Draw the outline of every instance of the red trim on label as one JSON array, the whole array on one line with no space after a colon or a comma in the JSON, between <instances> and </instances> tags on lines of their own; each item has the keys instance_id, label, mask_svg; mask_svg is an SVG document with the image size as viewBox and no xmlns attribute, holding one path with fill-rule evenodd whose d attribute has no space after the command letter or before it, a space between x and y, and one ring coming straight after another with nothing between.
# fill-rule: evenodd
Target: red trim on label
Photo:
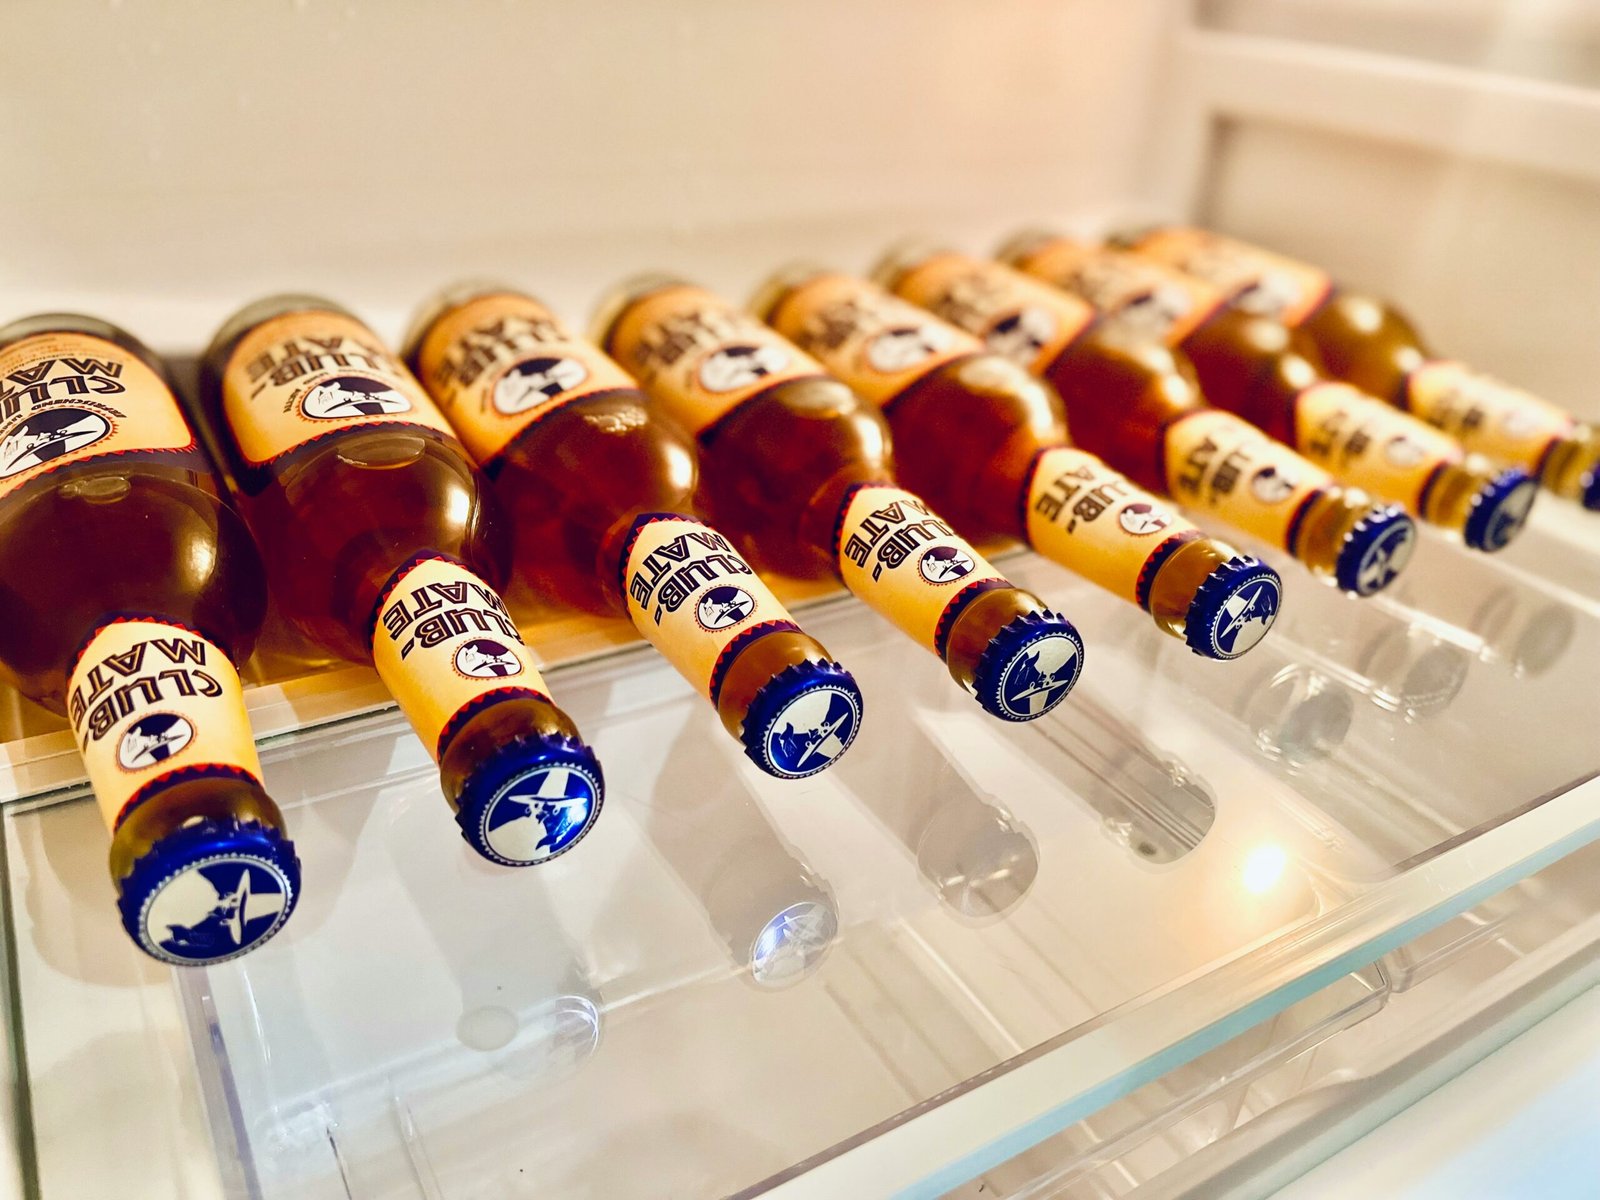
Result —
<instances>
[{"instance_id":1,"label":"red trim on label","mask_svg":"<svg viewBox=\"0 0 1600 1200\"><path fill-rule=\"evenodd\" d=\"M152 614L132 613L119 613L101 621L82 641L72 654L68 673L69 677L76 672L83 656L92 642L105 630L116 625L139 622L157 624L199 637L218 647L227 656L226 652L218 641L199 629L177 620Z\"/></svg>"},{"instance_id":2,"label":"red trim on label","mask_svg":"<svg viewBox=\"0 0 1600 1200\"><path fill-rule=\"evenodd\" d=\"M831 538L832 556L837 564L842 546L842 536L847 517L854 500L859 493L869 488L880 488L890 490L899 490L895 484L876 482L861 482L850 485L841 500L834 523Z\"/></svg>"},{"instance_id":3,"label":"red trim on label","mask_svg":"<svg viewBox=\"0 0 1600 1200\"><path fill-rule=\"evenodd\" d=\"M1315 503L1327 494L1327 488L1318 487L1306 496L1297 508L1286 528L1284 549L1292 556L1297 556L1297 545L1303 523L1311 508Z\"/></svg>"},{"instance_id":4,"label":"red trim on label","mask_svg":"<svg viewBox=\"0 0 1600 1200\"><path fill-rule=\"evenodd\" d=\"M945 657L948 640L954 624L966 607L984 593L997 589L1014 587L1008 580L1001 578L974 581L955 594L942 612L935 631L935 650L942 661Z\"/></svg>"},{"instance_id":5,"label":"red trim on label","mask_svg":"<svg viewBox=\"0 0 1600 1200\"><path fill-rule=\"evenodd\" d=\"M202 763L188 765L172 770L146 782L132 795L119 812L113 824L113 832L117 831L133 810L160 793L178 784L206 778L230 778L240 780L261 787L263 782L252 773L234 764L220 763Z\"/></svg>"},{"instance_id":6,"label":"red trim on label","mask_svg":"<svg viewBox=\"0 0 1600 1200\"><path fill-rule=\"evenodd\" d=\"M1198 529L1190 529L1171 535L1156 546L1141 567L1136 582L1136 599L1141 610L1150 611L1150 590L1159 571L1166 561L1184 545L1206 536Z\"/></svg>"},{"instance_id":7,"label":"red trim on label","mask_svg":"<svg viewBox=\"0 0 1600 1200\"><path fill-rule=\"evenodd\" d=\"M455 557L442 552L428 550L415 553L394 570L381 589L368 620L367 638L369 643L375 638L381 613L387 601L408 574L426 562L437 561L455 565L481 579L476 573Z\"/></svg>"},{"instance_id":8,"label":"red trim on label","mask_svg":"<svg viewBox=\"0 0 1600 1200\"><path fill-rule=\"evenodd\" d=\"M553 705L550 697L535 689L520 687L503 687L479 694L468 701L452 715L442 728L433 750L433 755L436 762L440 760L459 731L470 719L485 709L499 702L512 699L537 699Z\"/></svg>"},{"instance_id":9,"label":"red trim on label","mask_svg":"<svg viewBox=\"0 0 1600 1200\"><path fill-rule=\"evenodd\" d=\"M706 523L697 517L678 513L660 512L648 512L637 515L620 549L618 586L625 605L629 595L628 582L629 563L633 549L642 531L651 524L669 521L685 522L709 528Z\"/></svg>"},{"instance_id":10,"label":"red trim on label","mask_svg":"<svg viewBox=\"0 0 1600 1200\"><path fill-rule=\"evenodd\" d=\"M772 620L757 624L739 633L724 646L713 666L710 676L708 694L713 706L717 703L724 683L726 671L744 648L770 633L785 632L802 632L796 623L786 620Z\"/></svg>"}]
</instances>

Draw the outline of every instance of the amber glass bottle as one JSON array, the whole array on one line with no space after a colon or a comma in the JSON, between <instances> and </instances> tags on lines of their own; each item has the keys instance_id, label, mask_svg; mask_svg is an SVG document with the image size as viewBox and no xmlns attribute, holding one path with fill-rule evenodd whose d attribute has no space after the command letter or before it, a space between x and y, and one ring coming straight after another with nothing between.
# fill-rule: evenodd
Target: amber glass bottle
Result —
<instances>
[{"instance_id":1,"label":"amber glass bottle","mask_svg":"<svg viewBox=\"0 0 1600 1200\"><path fill-rule=\"evenodd\" d=\"M142 949L167 963L202 964L223 961L258 945L282 927L299 897L299 864L279 810L264 790L236 665L248 659L266 607L261 564L245 526L227 503L154 354L123 330L94 318L50 313L0 327L0 597L0 677L45 707L68 718L111 834L110 867L125 928Z\"/></svg>"},{"instance_id":2,"label":"amber glass bottle","mask_svg":"<svg viewBox=\"0 0 1600 1200\"><path fill-rule=\"evenodd\" d=\"M1359 490L1341 488L1326 471L1265 436L1237 416L1207 406L1189 363L1159 342L1095 324L1094 309L1083 300L994 262L926 246L906 246L891 252L876 269L881 284L975 335L1053 384L1063 400L1072 440L1152 492L1167 494L1286 551L1348 593L1371 595L1391 583L1414 549L1415 526L1398 507L1378 505Z\"/></svg>"},{"instance_id":3,"label":"amber glass bottle","mask_svg":"<svg viewBox=\"0 0 1600 1200\"><path fill-rule=\"evenodd\" d=\"M1436 357L1401 311L1382 300L1345 290L1317 267L1206 231L1185 227L1166 227L1125 236L1118 241L1142 255L1202 278L1223 293L1231 305L1246 312L1269 316L1309 337L1327 368L1336 376L1411 413L1455 438L1468 450L1537 475L1548 490L1600 511L1600 428L1581 422L1543 399L1456 362Z\"/></svg>"},{"instance_id":4,"label":"amber glass bottle","mask_svg":"<svg viewBox=\"0 0 1600 1200\"><path fill-rule=\"evenodd\" d=\"M1269 629L1279 609L1281 586L1273 569L1209 537L1160 499L1138 488L1091 454L1068 446L1060 402L1051 387L1011 361L986 349L977 339L861 278L809 266L780 270L759 290L754 306L758 314L884 412L893 433L899 479L949 517L958 532L977 539L1016 538L1151 613L1158 626L1206 657L1225 659L1244 653Z\"/></svg>"},{"instance_id":5,"label":"amber glass bottle","mask_svg":"<svg viewBox=\"0 0 1600 1200\"><path fill-rule=\"evenodd\" d=\"M600 767L569 717L555 705L497 591L506 573L506 531L484 503L479 475L444 419L406 369L357 318L330 302L310 296L275 296L247 306L221 327L201 362L201 389L206 429L216 440L284 612L311 642L350 662L371 662L440 766L443 789L468 844L490 860L515 867L545 861L573 847L591 827L603 800Z\"/></svg>"},{"instance_id":6,"label":"amber glass bottle","mask_svg":"<svg viewBox=\"0 0 1600 1200\"><path fill-rule=\"evenodd\" d=\"M715 706L724 725L762 770L787 779L826 769L849 746L859 726L861 699L853 678L801 628L726 538L691 514L697 475L694 445L599 347L576 338L546 306L517 290L494 284L465 284L446 289L424 306L405 342L404 357L481 466L512 525L514 579L533 592L599 615L626 616Z\"/></svg>"},{"instance_id":7,"label":"amber glass bottle","mask_svg":"<svg viewBox=\"0 0 1600 1200\"><path fill-rule=\"evenodd\" d=\"M1025 273L1090 301L1108 324L1162 339L1189 357L1209 402L1242 417L1340 478L1408 508L1413 514L1457 533L1470 548L1492 552L1508 546L1524 525L1537 491L1533 479L1518 467L1500 468L1478 455L1467 455L1456 441L1433 426L1397 410L1347 383L1332 381L1316 363L1317 354L1278 319L1227 306L1223 294L1197 278L1130 252L1046 233L1031 233L1012 238L998 256Z\"/></svg>"},{"instance_id":8,"label":"amber glass bottle","mask_svg":"<svg viewBox=\"0 0 1600 1200\"><path fill-rule=\"evenodd\" d=\"M757 566L805 579L839 577L851 591L943 659L952 677L994 715L1011 720L1033 720L1060 702L1078 678L1082 644L1073 626L1031 594L1010 584L920 498L894 484L890 434L881 414L777 333L722 299L676 279L654 276L625 283L610 296L597 318L597 340L697 441L701 467L700 506L714 525L734 536Z\"/></svg>"}]
</instances>

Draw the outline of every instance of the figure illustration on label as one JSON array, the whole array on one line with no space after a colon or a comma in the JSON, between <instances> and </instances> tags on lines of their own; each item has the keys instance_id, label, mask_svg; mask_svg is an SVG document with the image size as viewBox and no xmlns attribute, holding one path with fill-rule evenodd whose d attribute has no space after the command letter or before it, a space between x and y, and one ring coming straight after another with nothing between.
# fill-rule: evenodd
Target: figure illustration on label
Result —
<instances>
[{"instance_id":1,"label":"figure illustration on label","mask_svg":"<svg viewBox=\"0 0 1600 1200\"><path fill-rule=\"evenodd\" d=\"M600 348L577 338L537 299L495 284L446 289L423 309L406 340L405 357L484 468L512 528L514 597L527 593L601 615L624 616L714 705L723 724L761 769L779 778L799 778L827 768L850 746L859 725L862 701L852 676L799 626L726 537L693 515L696 469L692 443ZM783 356L742 345L701 368L706 388L741 389L784 367Z\"/></svg>"},{"instance_id":2,"label":"figure illustration on label","mask_svg":"<svg viewBox=\"0 0 1600 1200\"><path fill-rule=\"evenodd\" d=\"M1082 644L1070 623L1009 582L920 498L894 484L889 432L875 406L858 398L807 353L721 298L682 281L652 276L623 285L606 304L597 322L597 339L696 440L700 461L699 505L757 566L800 578L836 578L904 632L940 656L952 677L990 712L1006 719L1029 719L1048 710L1045 704L1023 713L1008 707L1001 687L1009 669L1044 642L1059 640L1073 667L1051 701L1063 699L1081 664ZM896 333L877 363L895 373L917 368L930 352L928 339ZM723 364L731 356L760 365L736 377ZM915 312L895 329L918 330L927 323ZM862 338L849 351L864 362L872 357ZM812 727L820 734L832 727L831 718Z\"/></svg>"},{"instance_id":3,"label":"figure illustration on label","mask_svg":"<svg viewBox=\"0 0 1600 1200\"><path fill-rule=\"evenodd\" d=\"M202 401L210 433L241 486L241 503L267 559L283 610L313 644L346 661L371 662L440 768L441 785L464 838L479 855L506 866L524 866L548 860L575 847L598 817L604 791L599 763L568 715L555 705L497 590L507 576L507 533L463 445L405 367L351 313L317 297L282 295L248 306L222 326L201 363ZM293 421L294 399L319 428ZM560 821L550 816L554 800L566 801Z\"/></svg>"},{"instance_id":4,"label":"figure illustration on label","mask_svg":"<svg viewBox=\"0 0 1600 1200\"><path fill-rule=\"evenodd\" d=\"M69 722L110 835L110 869L125 930L145 953L178 966L221 962L256 947L284 926L298 899L301 869L280 811L265 791L235 663L248 659L264 613L265 582L256 549L240 517L228 505L155 356L128 333L94 318L49 314L0 328L0 571L8 602L0 633L0 678ZM59 401L58 396L121 395L116 409L95 400Z\"/></svg>"},{"instance_id":5,"label":"figure illustration on label","mask_svg":"<svg viewBox=\"0 0 1600 1200\"><path fill-rule=\"evenodd\" d=\"M1254 641L1221 636L1224 606L1232 596L1270 590L1275 602L1260 608L1275 616L1278 578L1270 568L1204 535L1168 505L1139 490L1092 455L1069 447L1059 400L1051 389L974 337L865 279L800 265L775 274L758 294L755 306L761 316L881 408L893 433L899 478L952 522L955 532L977 539L1015 538L1127 600L1147 608L1165 632L1184 637L1197 652L1213 658L1236 657ZM1047 652L1019 660L1000 694L1009 711L1020 713L1056 697L1070 658L1064 654L1055 662ZM941 282L950 289L944 305L986 328L994 291L980 279L971 285L957 262ZM876 345L887 330L918 329L921 345L935 349L887 368L857 348ZM951 547L926 551L918 566L931 584L958 579L975 563ZM1080 319L1076 313L1052 314L1041 307L1050 338L1060 338Z\"/></svg>"}]
</instances>

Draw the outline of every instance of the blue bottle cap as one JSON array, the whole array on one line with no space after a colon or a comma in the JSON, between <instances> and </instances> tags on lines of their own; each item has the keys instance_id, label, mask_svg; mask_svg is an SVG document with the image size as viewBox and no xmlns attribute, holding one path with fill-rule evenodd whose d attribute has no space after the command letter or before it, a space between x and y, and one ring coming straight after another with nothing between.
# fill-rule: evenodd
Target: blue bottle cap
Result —
<instances>
[{"instance_id":1,"label":"blue bottle cap","mask_svg":"<svg viewBox=\"0 0 1600 1200\"><path fill-rule=\"evenodd\" d=\"M1354 524L1347 534L1336 560L1334 578L1339 589L1361 596L1368 596L1384 589L1399 575L1411 558L1417 539L1416 527L1411 518L1397 505L1376 506Z\"/></svg>"},{"instance_id":2,"label":"blue bottle cap","mask_svg":"<svg viewBox=\"0 0 1600 1200\"><path fill-rule=\"evenodd\" d=\"M291 841L270 826L229 819L206 818L184 826L160 840L134 863L131 873L123 880L118 903L125 929L141 948L160 961L182 966L209 965L233 959L266 941L285 924L299 898L300 864Z\"/></svg>"},{"instance_id":3,"label":"blue bottle cap","mask_svg":"<svg viewBox=\"0 0 1600 1200\"><path fill-rule=\"evenodd\" d=\"M1585 479L1582 486L1581 501L1584 508L1593 511L1600 511L1600 466L1596 466Z\"/></svg>"},{"instance_id":4,"label":"blue bottle cap","mask_svg":"<svg viewBox=\"0 0 1600 1200\"><path fill-rule=\"evenodd\" d=\"M1082 669L1083 643L1077 629L1063 616L1047 609L1017 616L995 634L979 659L974 681L977 700L990 714L1009 721L1027 721L1042 716L1062 701L1075 685Z\"/></svg>"},{"instance_id":5,"label":"blue bottle cap","mask_svg":"<svg viewBox=\"0 0 1600 1200\"><path fill-rule=\"evenodd\" d=\"M1463 531L1464 543L1470 548L1486 552L1494 552L1502 549L1513 541L1525 523L1537 494L1537 482L1522 469L1510 468L1500 472L1488 487L1474 496Z\"/></svg>"},{"instance_id":6,"label":"blue bottle cap","mask_svg":"<svg viewBox=\"0 0 1600 1200\"><path fill-rule=\"evenodd\" d=\"M1239 657L1256 645L1274 624L1281 605L1281 579L1274 569L1254 557L1237 555L1217 567L1198 588L1188 607L1185 624L1185 641L1195 653L1208 658L1225 660Z\"/></svg>"},{"instance_id":7,"label":"blue bottle cap","mask_svg":"<svg viewBox=\"0 0 1600 1200\"><path fill-rule=\"evenodd\" d=\"M859 728L863 705L859 689L851 673L835 662L806 661L785 667L758 690L747 711L740 738L747 754L764 772L779 778L798 779L823 771L841 756L852 743Z\"/></svg>"},{"instance_id":8,"label":"blue bottle cap","mask_svg":"<svg viewBox=\"0 0 1600 1200\"><path fill-rule=\"evenodd\" d=\"M818 900L805 900L789 906L773 916L757 934L750 951L750 969L753 980L765 988L781 988L797 982L814 972L837 936L838 928L837 918L831 906Z\"/></svg>"},{"instance_id":9,"label":"blue bottle cap","mask_svg":"<svg viewBox=\"0 0 1600 1200\"><path fill-rule=\"evenodd\" d=\"M604 786L601 768L592 750L583 742L559 734L545 735L530 733L499 746L467 780L461 794L456 819L468 844L484 857L501 865L521 867L549 861L573 848L593 826L603 804Z\"/></svg>"}]
</instances>

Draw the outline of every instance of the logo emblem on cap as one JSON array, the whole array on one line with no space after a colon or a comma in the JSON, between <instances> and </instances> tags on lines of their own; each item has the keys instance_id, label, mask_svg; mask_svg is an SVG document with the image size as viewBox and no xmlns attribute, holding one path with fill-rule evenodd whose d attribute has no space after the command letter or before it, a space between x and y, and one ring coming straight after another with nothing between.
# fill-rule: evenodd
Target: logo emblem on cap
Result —
<instances>
[{"instance_id":1,"label":"logo emblem on cap","mask_svg":"<svg viewBox=\"0 0 1600 1200\"><path fill-rule=\"evenodd\" d=\"M1222 604L1215 628L1214 642L1219 651L1226 657L1238 657L1257 644L1274 623L1281 601L1280 586L1275 578L1265 577L1250 580L1228 597Z\"/></svg>"},{"instance_id":2,"label":"logo emblem on cap","mask_svg":"<svg viewBox=\"0 0 1600 1200\"><path fill-rule=\"evenodd\" d=\"M1403 569L1408 562L1415 548L1415 526L1408 520L1401 520L1387 528L1364 553L1357 570L1357 586L1360 594L1369 595L1385 588Z\"/></svg>"},{"instance_id":3,"label":"logo emblem on cap","mask_svg":"<svg viewBox=\"0 0 1600 1200\"><path fill-rule=\"evenodd\" d=\"M1080 649L1076 640L1064 634L1057 634L1031 641L1004 669L998 687L999 703L1005 714L1013 719L1026 720L1043 714L1061 701L1075 682L1080 662Z\"/></svg>"},{"instance_id":4,"label":"logo emblem on cap","mask_svg":"<svg viewBox=\"0 0 1600 1200\"><path fill-rule=\"evenodd\" d=\"M765 741L767 759L778 773L792 777L810 775L824 768L849 747L861 715L855 696L842 688L824 687L805 691L779 711L769 727Z\"/></svg>"},{"instance_id":5,"label":"logo emblem on cap","mask_svg":"<svg viewBox=\"0 0 1600 1200\"><path fill-rule=\"evenodd\" d=\"M493 853L510 862L526 864L541 862L566 850L584 833L598 810L599 782L571 763L546 763L512 780L489 805L484 818L484 842Z\"/></svg>"},{"instance_id":6,"label":"logo emblem on cap","mask_svg":"<svg viewBox=\"0 0 1600 1200\"><path fill-rule=\"evenodd\" d=\"M203 963L236 955L273 933L286 917L292 895L292 886L278 870L254 859L222 857L199 863L179 873L164 884L149 903L144 920L146 941L163 956L180 962Z\"/></svg>"}]
</instances>

